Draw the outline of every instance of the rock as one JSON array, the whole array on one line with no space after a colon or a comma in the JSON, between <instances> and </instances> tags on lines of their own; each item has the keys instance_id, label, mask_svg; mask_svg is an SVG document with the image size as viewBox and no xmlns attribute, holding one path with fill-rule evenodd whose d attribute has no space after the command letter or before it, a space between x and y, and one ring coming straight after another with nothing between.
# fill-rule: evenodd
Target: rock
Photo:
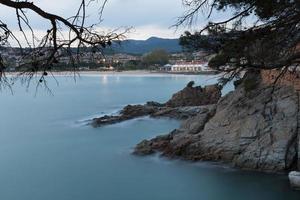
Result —
<instances>
[{"instance_id":1,"label":"rock","mask_svg":"<svg viewBox=\"0 0 300 200\"><path fill-rule=\"evenodd\" d=\"M214 116L216 109L216 105L208 105L210 106L205 106L199 107L199 111L198 111L197 115L190 117L185 121L182 123L181 128L181 129L185 130L186 134L196 134L200 132L204 127L210 118Z\"/></svg>"},{"instance_id":2,"label":"rock","mask_svg":"<svg viewBox=\"0 0 300 200\"><path fill-rule=\"evenodd\" d=\"M168 117L170 118L184 120L197 115L202 109L200 106L190 106L188 107L176 107L178 108L165 107L162 109L158 110L158 111L151 114L152 117Z\"/></svg>"},{"instance_id":3,"label":"rock","mask_svg":"<svg viewBox=\"0 0 300 200\"><path fill-rule=\"evenodd\" d=\"M264 87L253 90L248 95L242 87L238 89L224 98L218 103L216 113L206 125L203 131L199 133L200 140L193 143L188 148L188 153L206 160L220 160L232 163L238 167L266 171L281 171L291 169L295 164L296 151L297 123L297 116L298 108L297 93L292 89L288 87L284 87L278 88L271 96L272 87Z\"/></svg>"},{"instance_id":4,"label":"rock","mask_svg":"<svg viewBox=\"0 0 300 200\"><path fill-rule=\"evenodd\" d=\"M162 104L154 101L150 101L146 103L147 106L160 107L164 107L165 105L166 104Z\"/></svg>"},{"instance_id":5,"label":"rock","mask_svg":"<svg viewBox=\"0 0 300 200\"><path fill-rule=\"evenodd\" d=\"M108 115L98 118L94 118L92 121L91 125L95 127L98 127L106 125L113 124L143 116L148 116L148 115L154 118L162 117L166 117L175 119L184 120L189 118L198 114L202 108L197 106L191 107L180 107L176 108L162 107L160 105L156 106L153 106L153 104L147 104L143 105L129 105L125 107L124 108L120 113L120 115L106 116Z\"/></svg>"},{"instance_id":6,"label":"rock","mask_svg":"<svg viewBox=\"0 0 300 200\"><path fill-rule=\"evenodd\" d=\"M191 115L187 120L183 122L179 129L175 129L169 134L157 137L147 142L143 141L142 143L138 144L134 151L135 154L142 155L148 155L144 153L144 148L148 149L150 148L154 151L161 151L165 156L172 157L176 157L184 155L185 149L193 140L193 139L197 140L197 136L194 136L194 134L202 130L205 124L214 114L216 107L215 105L206 105L208 106L192 107L186 107L182 108L185 112L189 111ZM191 110L188 109L193 109L193 113Z\"/></svg>"},{"instance_id":7,"label":"rock","mask_svg":"<svg viewBox=\"0 0 300 200\"><path fill-rule=\"evenodd\" d=\"M190 81L187 85L186 87L188 87L192 88L194 86L195 82L194 81Z\"/></svg>"},{"instance_id":8,"label":"rock","mask_svg":"<svg viewBox=\"0 0 300 200\"><path fill-rule=\"evenodd\" d=\"M149 155L154 153L154 151L151 146L151 142L147 140L144 140L137 145L136 146L134 152L134 154L139 155Z\"/></svg>"},{"instance_id":9,"label":"rock","mask_svg":"<svg viewBox=\"0 0 300 200\"><path fill-rule=\"evenodd\" d=\"M166 104L167 107L178 107L193 106L197 106L213 104L217 103L221 96L221 87L217 85L218 84L214 85L207 86L203 88L201 86L193 87L194 86L187 84L189 85L182 90L172 96L172 97Z\"/></svg>"},{"instance_id":10,"label":"rock","mask_svg":"<svg viewBox=\"0 0 300 200\"><path fill-rule=\"evenodd\" d=\"M94 118L91 123L91 125L95 127L99 127L104 125L113 124L128 120L152 114L153 113L158 111L158 107L152 106L150 106L146 104L147 105L128 105L125 107L123 109L120 113L120 115L112 116L106 116L108 115L98 118Z\"/></svg>"},{"instance_id":11,"label":"rock","mask_svg":"<svg viewBox=\"0 0 300 200\"><path fill-rule=\"evenodd\" d=\"M143 105L129 105L125 107L124 107L122 111L121 112L120 111L121 115L131 118L133 118L148 115L153 113L157 111L157 108L153 106Z\"/></svg>"},{"instance_id":12,"label":"rock","mask_svg":"<svg viewBox=\"0 0 300 200\"><path fill-rule=\"evenodd\" d=\"M300 141L299 132L298 135L298 170L300 170ZM299 119L299 118L298 117L298 119Z\"/></svg>"},{"instance_id":13,"label":"rock","mask_svg":"<svg viewBox=\"0 0 300 200\"><path fill-rule=\"evenodd\" d=\"M300 132L300 126L299 128L300 124L300 112L298 112L298 138L297 136L298 142L297 141L298 145L298 149L297 147L298 151L298 170L300 170L300 135L299 130ZM298 102L300 102L300 95L298 95ZM299 110L297 111L300 111L300 107Z\"/></svg>"},{"instance_id":14,"label":"rock","mask_svg":"<svg viewBox=\"0 0 300 200\"><path fill-rule=\"evenodd\" d=\"M133 119L139 117L151 115L149 116L154 117L167 117L182 120L184 120L197 115L201 109L198 105L210 104L217 101L221 95L221 90L217 85L207 86L203 89L199 86L200 87L193 88L194 82L190 82L186 88L181 91L179 95L174 95L172 100L168 101L170 105L160 103L152 101L148 102L144 105L128 105L121 110L119 115L105 116L97 118L94 118L90 124L95 127L99 127L102 126L121 122L127 120ZM181 99L177 96L183 96L183 99ZM197 99L192 99L195 97Z\"/></svg>"},{"instance_id":15,"label":"rock","mask_svg":"<svg viewBox=\"0 0 300 200\"><path fill-rule=\"evenodd\" d=\"M105 116L98 118L94 118L90 124L94 127L100 127L100 126L112 124L120 122L124 120L125 120L125 119L119 116L109 116L105 115Z\"/></svg>"},{"instance_id":16,"label":"rock","mask_svg":"<svg viewBox=\"0 0 300 200\"><path fill-rule=\"evenodd\" d=\"M295 189L300 190L300 172L294 171L293 171L288 174L290 175L288 175L291 186Z\"/></svg>"},{"instance_id":17,"label":"rock","mask_svg":"<svg viewBox=\"0 0 300 200\"><path fill-rule=\"evenodd\" d=\"M298 153L299 149L298 122L298 94L293 88L286 86L277 87L273 92L273 86L266 86L255 83L256 85L246 90L243 83L234 91L219 100L217 104L213 109L203 108L197 115L193 116L182 123L181 127L169 134L169 138L161 140L155 138L151 141L150 145L154 151L161 151L163 155L192 160L205 160L224 161L232 164L237 167L255 170L276 172L288 170L297 167Z\"/></svg>"}]
</instances>

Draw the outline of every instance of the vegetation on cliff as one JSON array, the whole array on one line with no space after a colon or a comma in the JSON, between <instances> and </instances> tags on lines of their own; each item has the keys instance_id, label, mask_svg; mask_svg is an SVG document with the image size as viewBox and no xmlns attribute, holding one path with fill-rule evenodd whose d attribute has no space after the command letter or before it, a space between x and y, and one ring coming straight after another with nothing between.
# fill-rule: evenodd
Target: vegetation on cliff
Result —
<instances>
[{"instance_id":1,"label":"vegetation on cliff","mask_svg":"<svg viewBox=\"0 0 300 200\"><path fill-rule=\"evenodd\" d=\"M184 24L192 25L197 17L199 13L203 12L207 14L208 19L211 19L212 13L228 11L233 15L222 21L210 22L205 27L194 33L187 32L181 36L180 43L186 49L190 50L207 49L211 52L216 54L216 57L211 60L210 65L218 70L238 72L245 69L286 69L292 65L295 69L300 63L300 54L299 50L300 38L300 1L281 0L277 1L271 0L217 0L213 1L207 0L185 0L184 2L188 9L187 13L178 20L177 26ZM230 68L224 68L224 66L230 66Z\"/></svg>"}]
</instances>

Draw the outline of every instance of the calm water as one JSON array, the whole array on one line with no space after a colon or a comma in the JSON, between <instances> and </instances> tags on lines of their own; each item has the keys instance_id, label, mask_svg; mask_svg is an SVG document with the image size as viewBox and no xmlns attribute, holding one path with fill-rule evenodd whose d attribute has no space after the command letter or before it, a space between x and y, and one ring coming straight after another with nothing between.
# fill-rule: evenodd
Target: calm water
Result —
<instances>
[{"instance_id":1,"label":"calm water","mask_svg":"<svg viewBox=\"0 0 300 200\"><path fill-rule=\"evenodd\" d=\"M78 79L76 84L71 77L58 77L59 87L52 80L49 87L54 91L54 96L50 96L45 90L40 90L35 98L34 93L34 88L27 92L24 87L15 84L13 97L8 91L2 91L0 101L1 106L0 119L0 200L170 200L253 200L300 200L300 194L290 190L286 176L262 174L250 172L243 172L207 163L193 163L167 160L157 156L143 157L136 157L130 154L134 145L143 139L165 133L179 126L179 122L172 120L143 118L105 127L95 129L85 125L85 121L95 116L116 112L126 104L141 103L151 100L163 102L169 98L171 94L185 86L189 80L194 80L199 84L207 84L215 80L200 76L159 76L84 76Z\"/></svg>"}]
</instances>

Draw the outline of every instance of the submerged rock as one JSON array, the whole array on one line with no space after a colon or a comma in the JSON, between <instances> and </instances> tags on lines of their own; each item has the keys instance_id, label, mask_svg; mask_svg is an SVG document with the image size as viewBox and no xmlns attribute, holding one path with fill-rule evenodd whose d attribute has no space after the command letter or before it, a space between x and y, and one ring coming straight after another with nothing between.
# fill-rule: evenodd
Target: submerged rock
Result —
<instances>
[{"instance_id":1,"label":"submerged rock","mask_svg":"<svg viewBox=\"0 0 300 200\"><path fill-rule=\"evenodd\" d=\"M294 171L293 171L288 174L290 175L288 175L291 186L295 189L300 190L300 172Z\"/></svg>"}]
</instances>

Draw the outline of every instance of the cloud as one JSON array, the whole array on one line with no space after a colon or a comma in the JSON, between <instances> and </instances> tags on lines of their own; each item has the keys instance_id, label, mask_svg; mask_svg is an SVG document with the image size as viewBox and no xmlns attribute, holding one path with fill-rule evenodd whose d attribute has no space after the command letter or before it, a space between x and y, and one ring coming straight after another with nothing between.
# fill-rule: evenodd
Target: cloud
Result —
<instances>
[{"instance_id":1,"label":"cloud","mask_svg":"<svg viewBox=\"0 0 300 200\"><path fill-rule=\"evenodd\" d=\"M182 30L177 30L174 28L170 28L153 24L153 25L138 26L131 30L127 37L131 39L135 39L144 40L149 38L150 37L154 36L164 38L177 38L182 34Z\"/></svg>"},{"instance_id":2,"label":"cloud","mask_svg":"<svg viewBox=\"0 0 300 200\"><path fill-rule=\"evenodd\" d=\"M176 19L183 14L185 9L182 5L182 0L109 0L105 8L103 15L104 20L99 27L105 30L110 29L115 29L121 27L134 27L133 31L128 36L128 38L141 39L147 39L148 37L155 36L169 38L179 37L187 27L181 27L177 31L173 28L168 28L176 23ZM72 16L76 13L81 0L32 0L35 4L48 12L61 15L67 18ZM17 30L18 28L14 9L0 5L0 11L1 15L0 19L7 23L11 29ZM33 29L39 33L43 32L40 30L47 30L50 26L48 21L29 11L27 11L28 16ZM99 21L99 17L98 13L103 1L103 0L93 1L88 8L87 13L88 17L86 21L89 24L93 24ZM201 27L208 21L201 14L199 17L199 22L196 27ZM220 19L224 18L225 14L220 15L216 14L216 19Z\"/></svg>"},{"instance_id":3,"label":"cloud","mask_svg":"<svg viewBox=\"0 0 300 200\"><path fill-rule=\"evenodd\" d=\"M138 27L156 26L155 33L157 33L157 28L161 28L165 30L176 22L176 17L182 14L181 0L113 0L109 0L105 8L103 15L104 20L101 26L114 28L127 26L136 27L136 31L141 29ZM67 18L73 16L76 12L81 0L32 0L35 4L48 12L61 15ZM14 9L4 6L0 4L1 20L10 25L11 29L18 29L17 22ZM34 29L46 29L50 27L48 22L32 12L28 11L26 12ZM88 13L87 23L93 24L98 21L99 17L98 13L103 1L99 0L99 3L93 2L88 8Z\"/></svg>"}]
</instances>

